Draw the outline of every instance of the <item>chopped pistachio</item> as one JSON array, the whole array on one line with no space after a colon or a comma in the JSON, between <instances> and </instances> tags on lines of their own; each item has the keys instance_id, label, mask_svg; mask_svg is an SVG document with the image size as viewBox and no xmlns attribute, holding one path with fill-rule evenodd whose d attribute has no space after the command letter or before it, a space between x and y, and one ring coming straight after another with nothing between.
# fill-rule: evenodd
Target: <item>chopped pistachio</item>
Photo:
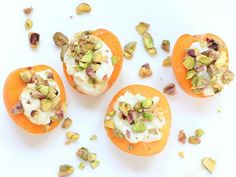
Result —
<instances>
[{"instance_id":1,"label":"chopped pistachio","mask_svg":"<svg viewBox=\"0 0 236 177\"><path fill-rule=\"evenodd\" d=\"M96 136L95 134L91 136L90 139L92 141L96 140L97 138L97 134Z\"/></svg>"},{"instance_id":2,"label":"chopped pistachio","mask_svg":"<svg viewBox=\"0 0 236 177\"><path fill-rule=\"evenodd\" d=\"M232 81L234 80L234 73L232 71L228 70L226 70L223 74L221 78L222 83L224 84L228 84Z\"/></svg>"},{"instance_id":3,"label":"chopped pistachio","mask_svg":"<svg viewBox=\"0 0 236 177\"><path fill-rule=\"evenodd\" d=\"M208 83L207 79L205 77L201 76L198 77L197 86L196 84L197 88L204 88Z\"/></svg>"},{"instance_id":4,"label":"chopped pistachio","mask_svg":"<svg viewBox=\"0 0 236 177\"><path fill-rule=\"evenodd\" d=\"M164 93L170 96L173 96L177 93L176 88L174 83L171 83L169 84L163 88L163 93Z\"/></svg>"},{"instance_id":5,"label":"chopped pistachio","mask_svg":"<svg viewBox=\"0 0 236 177\"><path fill-rule=\"evenodd\" d=\"M56 97L58 93L58 91L54 88L50 86L48 86L48 91L47 98L52 99Z\"/></svg>"},{"instance_id":6,"label":"chopped pistachio","mask_svg":"<svg viewBox=\"0 0 236 177\"><path fill-rule=\"evenodd\" d=\"M92 50L88 50L90 51L86 51L88 52L82 57L80 61L86 63L90 63L92 60L94 56L94 52Z\"/></svg>"},{"instance_id":7,"label":"chopped pistachio","mask_svg":"<svg viewBox=\"0 0 236 177\"><path fill-rule=\"evenodd\" d=\"M195 70L189 70L187 73L186 78L187 80L191 79L195 76L196 72Z\"/></svg>"},{"instance_id":8,"label":"chopped pistachio","mask_svg":"<svg viewBox=\"0 0 236 177\"><path fill-rule=\"evenodd\" d=\"M27 19L25 22L25 28L26 30L30 30L31 29L33 25L33 21L31 19Z\"/></svg>"},{"instance_id":9,"label":"chopped pistachio","mask_svg":"<svg viewBox=\"0 0 236 177\"><path fill-rule=\"evenodd\" d=\"M53 36L53 38L55 45L56 45L61 48L63 46L67 44L68 43L68 39L64 34L60 32L56 32Z\"/></svg>"},{"instance_id":10,"label":"chopped pistachio","mask_svg":"<svg viewBox=\"0 0 236 177\"><path fill-rule=\"evenodd\" d=\"M115 127L114 123L112 119L107 119L109 120L105 120L104 125L107 129L108 128L115 129Z\"/></svg>"},{"instance_id":11,"label":"chopped pistachio","mask_svg":"<svg viewBox=\"0 0 236 177\"><path fill-rule=\"evenodd\" d=\"M168 40L163 40L161 46L164 51L169 52L170 50L170 41Z\"/></svg>"},{"instance_id":12,"label":"chopped pistachio","mask_svg":"<svg viewBox=\"0 0 236 177\"><path fill-rule=\"evenodd\" d=\"M148 112L144 112L143 115L143 117L145 120L152 121L154 118L155 117L153 113Z\"/></svg>"},{"instance_id":13,"label":"chopped pistachio","mask_svg":"<svg viewBox=\"0 0 236 177\"><path fill-rule=\"evenodd\" d=\"M95 46L95 50L98 50L103 47L101 46L103 45L101 41L98 41Z\"/></svg>"},{"instance_id":14,"label":"chopped pistachio","mask_svg":"<svg viewBox=\"0 0 236 177\"><path fill-rule=\"evenodd\" d=\"M148 133L151 134L157 135L158 133L157 129L155 128L151 128L153 129L148 129Z\"/></svg>"},{"instance_id":15,"label":"chopped pistachio","mask_svg":"<svg viewBox=\"0 0 236 177\"><path fill-rule=\"evenodd\" d=\"M69 131L67 132L66 133L67 142L66 140L65 144L67 145L73 142L76 142L80 137L80 135L78 133L70 131Z\"/></svg>"},{"instance_id":16,"label":"chopped pistachio","mask_svg":"<svg viewBox=\"0 0 236 177\"><path fill-rule=\"evenodd\" d=\"M119 130L117 129L113 129L113 133L115 137L120 138L124 138L125 137L123 133Z\"/></svg>"},{"instance_id":17,"label":"chopped pistachio","mask_svg":"<svg viewBox=\"0 0 236 177\"><path fill-rule=\"evenodd\" d=\"M41 102L41 107L40 105L41 110L45 112L50 111L51 107L52 109L53 104L51 100L47 99L42 99Z\"/></svg>"},{"instance_id":18,"label":"chopped pistachio","mask_svg":"<svg viewBox=\"0 0 236 177\"><path fill-rule=\"evenodd\" d=\"M62 125L62 129L63 128L67 129L70 128L73 122L72 119L70 119L69 117L65 119Z\"/></svg>"},{"instance_id":19,"label":"chopped pistachio","mask_svg":"<svg viewBox=\"0 0 236 177\"><path fill-rule=\"evenodd\" d=\"M118 63L119 59L117 56L112 56L111 59L113 65L116 65Z\"/></svg>"},{"instance_id":20,"label":"chopped pistachio","mask_svg":"<svg viewBox=\"0 0 236 177\"><path fill-rule=\"evenodd\" d=\"M141 102L137 102L134 106L134 108L133 108L135 111L142 112L142 103Z\"/></svg>"},{"instance_id":21,"label":"chopped pistachio","mask_svg":"<svg viewBox=\"0 0 236 177\"><path fill-rule=\"evenodd\" d=\"M112 111L111 111L106 115L110 117L114 117L114 116L116 112L114 110Z\"/></svg>"},{"instance_id":22,"label":"chopped pistachio","mask_svg":"<svg viewBox=\"0 0 236 177\"><path fill-rule=\"evenodd\" d=\"M79 62L79 64L78 68L79 66L82 70L87 68L89 64L84 62Z\"/></svg>"},{"instance_id":23,"label":"chopped pistachio","mask_svg":"<svg viewBox=\"0 0 236 177\"><path fill-rule=\"evenodd\" d=\"M195 130L195 135L200 138L200 137L204 136L205 133L203 129L199 129Z\"/></svg>"},{"instance_id":24,"label":"chopped pistachio","mask_svg":"<svg viewBox=\"0 0 236 177\"><path fill-rule=\"evenodd\" d=\"M146 126L143 121L137 121L132 125L132 129L135 133L136 132L140 133L145 131L146 130Z\"/></svg>"},{"instance_id":25,"label":"chopped pistachio","mask_svg":"<svg viewBox=\"0 0 236 177\"><path fill-rule=\"evenodd\" d=\"M169 56L163 60L162 65L164 67L172 66L171 65L171 58Z\"/></svg>"},{"instance_id":26,"label":"chopped pistachio","mask_svg":"<svg viewBox=\"0 0 236 177\"><path fill-rule=\"evenodd\" d=\"M151 107L153 104L153 100L150 98L148 98L144 100L141 102L143 108L147 109Z\"/></svg>"},{"instance_id":27,"label":"chopped pistachio","mask_svg":"<svg viewBox=\"0 0 236 177\"><path fill-rule=\"evenodd\" d=\"M188 142L191 144L195 144L194 145L202 143L201 142L201 140L196 136L191 136L188 138Z\"/></svg>"},{"instance_id":28,"label":"chopped pistachio","mask_svg":"<svg viewBox=\"0 0 236 177\"><path fill-rule=\"evenodd\" d=\"M178 151L178 156L183 159L184 159L184 152L180 151L179 153Z\"/></svg>"},{"instance_id":29,"label":"chopped pistachio","mask_svg":"<svg viewBox=\"0 0 236 177\"><path fill-rule=\"evenodd\" d=\"M156 49L154 46L154 42L152 37L150 33L146 32L142 34L143 40L144 45L146 49L151 56L155 56L157 54Z\"/></svg>"},{"instance_id":30,"label":"chopped pistachio","mask_svg":"<svg viewBox=\"0 0 236 177\"><path fill-rule=\"evenodd\" d=\"M213 173L215 169L216 163L217 162L213 159L208 157L204 157L202 160L202 164L205 168L205 169L209 171L207 172Z\"/></svg>"},{"instance_id":31,"label":"chopped pistachio","mask_svg":"<svg viewBox=\"0 0 236 177\"><path fill-rule=\"evenodd\" d=\"M41 85L38 89L39 92L46 96L48 95L49 91L49 87L45 85Z\"/></svg>"},{"instance_id":32,"label":"chopped pistachio","mask_svg":"<svg viewBox=\"0 0 236 177\"><path fill-rule=\"evenodd\" d=\"M33 10L33 7L26 7L28 8L24 8L23 11L25 15L30 15Z\"/></svg>"},{"instance_id":33,"label":"chopped pistachio","mask_svg":"<svg viewBox=\"0 0 236 177\"><path fill-rule=\"evenodd\" d=\"M136 29L139 34L142 34L148 30L150 26L150 24L144 22L140 22L137 26L136 24Z\"/></svg>"},{"instance_id":34,"label":"chopped pistachio","mask_svg":"<svg viewBox=\"0 0 236 177\"><path fill-rule=\"evenodd\" d=\"M139 76L145 78L143 77L148 77L152 75L152 71L150 66L149 63L145 63L147 64L143 64L140 69L139 72Z\"/></svg>"},{"instance_id":35,"label":"chopped pistachio","mask_svg":"<svg viewBox=\"0 0 236 177\"><path fill-rule=\"evenodd\" d=\"M86 3L83 3L79 4L76 8L76 13L79 15L84 13L88 13L92 11L90 10L92 10L90 5Z\"/></svg>"},{"instance_id":36,"label":"chopped pistachio","mask_svg":"<svg viewBox=\"0 0 236 177\"><path fill-rule=\"evenodd\" d=\"M66 177L72 174L73 174L74 170L73 166L69 165L62 165L59 167L59 171L58 176L61 177Z\"/></svg>"},{"instance_id":37,"label":"chopped pistachio","mask_svg":"<svg viewBox=\"0 0 236 177\"><path fill-rule=\"evenodd\" d=\"M124 116L128 116L128 112L131 110L131 105L127 103L123 102L120 102L119 105L119 109Z\"/></svg>"},{"instance_id":38,"label":"chopped pistachio","mask_svg":"<svg viewBox=\"0 0 236 177\"><path fill-rule=\"evenodd\" d=\"M32 49L33 48L37 47L40 39L40 35L38 33L30 32L29 35L29 41L31 45Z\"/></svg>"},{"instance_id":39,"label":"chopped pistachio","mask_svg":"<svg viewBox=\"0 0 236 177\"><path fill-rule=\"evenodd\" d=\"M96 160L97 155L94 153L89 153L91 154L88 159L89 162L92 162Z\"/></svg>"},{"instance_id":40,"label":"chopped pistachio","mask_svg":"<svg viewBox=\"0 0 236 177\"><path fill-rule=\"evenodd\" d=\"M82 162L81 162L78 167L81 171L82 170L85 168L85 164Z\"/></svg>"},{"instance_id":41,"label":"chopped pistachio","mask_svg":"<svg viewBox=\"0 0 236 177\"><path fill-rule=\"evenodd\" d=\"M221 68L228 66L227 65L228 58L226 52L224 51L222 51L220 56L215 63L215 65L218 69Z\"/></svg>"},{"instance_id":42,"label":"chopped pistachio","mask_svg":"<svg viewBox=\"0 0 236 177\"><path fill-rule=\"evenodd\" d=\"M32 82L31 81L32 77L32 73L29 71L22 71L24 72L20 72L20 74L19 74L22 81L26 83Z\"/></svg>"},{"instance_id":43,"label":"chopped pistachio","mask_svg":"<svg viewBox=\"0 0 236 177\"><path fill-rule=\"evenodd\" d=\"M196 87L198 82L198 77L196 75L192 78L191 83L193 87Z\"/></svg>"},{"instance_id":44,"label":"chopped pistachio","mask_svg":"<svg viewBox=\"0 0 236 177\"><path fill-rule=\"evenodd\" d=\"M90 165L92 169L93 169L97 168L100 164L100 161L96 160L92 162L91 161Z\"/></svg>"},{"instance_id":45,"label":"chopped pistachio","mask_svg":"<svg viewBox=\"0 0 236 177\"><path fill-rule=\"evenodd\" d=\"M196 57L196 60L207 66L210 64L212 64L210 63L214 60L210 57L208 57L204 55L200 55Z\"/></svg>"},{"instance_id":46,"label":"chopped pistachio","mask_svg":"<svg viewBox=\"0 0 236 177\"><path fill-rule=\"evenodd\" d=\"M190 70L194 68L194 63L195 65L194 58L193 57L187 56L186 56L183 62L184 67L188 70Z\"/></svg>"},{"instance_id":47,"label":"chopped pistachio","mask_svg":"<svg viewBox=\"0 0 236 177\"><path fill-rule=\"evenodd\" d=\"M134 50L135 52L137 42L130 42L124 46L124 57L128 59L131 59L133 56Z\"/></svg>"},{"instance_id":48,"label":"chopped pistachio","mask_svg":"<svg viewBox=\"0 0 236 177\"><path fill-rule=\"evenodd\" d=\"M85 161L89 161L94 160L96 159L95 155L96 156L95 154L89 152L87 148L82 147L78 149L76 153L76 155L80 158Z\"/></svg>"}]
</instances>

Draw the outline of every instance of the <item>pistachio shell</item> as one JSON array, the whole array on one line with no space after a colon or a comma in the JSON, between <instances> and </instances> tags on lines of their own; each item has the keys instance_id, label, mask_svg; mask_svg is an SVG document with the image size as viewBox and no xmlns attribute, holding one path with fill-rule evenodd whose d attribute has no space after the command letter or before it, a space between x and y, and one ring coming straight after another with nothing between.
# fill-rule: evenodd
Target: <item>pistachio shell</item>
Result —
<instances>
[{"instance_id":1,"label":"pistachio shell","mask_svg":"<svg viewBox=\"0 0 236 177\"><path fill-rule=\"evenodd\" d=\"M213 159L208 157L204 157L202 160L202 164L205 168L206 170L207 168L208 172L213 173L215 169L216 163L217 162Z\"/></svg>"},{"instance_id":2,"label":"pistachio shell","mask_svg":"<svg viewBox=\"0 0 236 177\"><path fill-rule=\"evenodd\" d=\"M92 10L90 5L86 3L82 3L78 5L76 9L76 13L79 15L80 14L92 12L90 11Z\"/></svg>"},{"instance_id":3,"label":"pistachio shell","mask_svg":"<svg viewBox=\"0 0 236 177\"><path fill-rule=\"evenodd\" d=\"M58 45L56 46L61 47L67 44L68 43L68 39L64 34L60 32L56 32L55 34L54 32L53 38L55 45Z\"/></svg>"}]
</instances>

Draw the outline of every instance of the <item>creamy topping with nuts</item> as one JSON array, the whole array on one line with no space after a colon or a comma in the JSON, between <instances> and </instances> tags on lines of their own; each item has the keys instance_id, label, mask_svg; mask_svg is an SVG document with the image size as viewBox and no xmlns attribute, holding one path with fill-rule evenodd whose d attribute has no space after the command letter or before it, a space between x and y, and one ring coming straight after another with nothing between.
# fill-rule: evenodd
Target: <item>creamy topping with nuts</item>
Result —
<instances>
[{"instance_id":1,"label":"creamy topping with nuts","mask_svg":"<svg viewBox=\"0 0 236 177\"><path fill-rule=\"evenodd\" d=\"M219 45L221 44L213 39L207 38L206 39L202 39L202 41L193 43L191 47L187 50L185 58L183 59L183 63L184 67L188 70L186 77L186 79L191 81L192 86L192 90L196 93L202 93L206 96L210 96L222 91L224 84L228 84L234 79L234 75L228 68L228 60L226 51L224 50L225 46Z\"/></svg>"},{"instance_id":2,"label":"creamy topping with nuts","mask_svg":"<svg viewBox=\"0 0 236 177\"><path fill-rule=\"evenodd\" d=\"M29 71L26 71L20 74L22 79L27 79L23 81L27 81L27 85L22 91L20 95L20 101L23 107L24 112L23 112L26 117L33 123L39 125L45 125L50 124L51 120L57 118L56 111L56 109L60 101L60 90L57 84L53 79L52 76L53 76L51 70L46 70L38 72L37 72L32 75L31 76Z\"/></svg>"},{"instance_id":3,"label":"creamy topping with nuts","mask_svg":"<svg viewBox=\"0 0 236 177\"><path fill-rule=\"evenodd\" d=\"M68 49L65 54L63 60L66 65L67 69L67 73L72 76L77 87L85 93L91 95L97 95L103 92L106 88L110 77L114 69L114 65L116 64L117 60L116 56L112 56L112 53L108 46L101 40L89 32L80 33L76 34L74 39L70 43Z\"/></svg>"},{"instance_id":4,"label":"creamy topping with nuts","mask_svg":"<svg viewBox=\"0 0 236 177\"><path fill-rule=\"evenodd\" d=\"M114 111L113 115L109 113L106 118L107 123L112 120L114 125L114 130L120 133L120 135L127 139L130 143L145 142L151 142L156 141L161 139L162 135L160 130L163 126L165 122L163 113L159 112L159 113L156 112L155 107L156 103L159 101L159 97L147 98L139 94L134 95L128 92L127 91L124 95L120 96L114 106Z\"/></svg>"}]
</instances>

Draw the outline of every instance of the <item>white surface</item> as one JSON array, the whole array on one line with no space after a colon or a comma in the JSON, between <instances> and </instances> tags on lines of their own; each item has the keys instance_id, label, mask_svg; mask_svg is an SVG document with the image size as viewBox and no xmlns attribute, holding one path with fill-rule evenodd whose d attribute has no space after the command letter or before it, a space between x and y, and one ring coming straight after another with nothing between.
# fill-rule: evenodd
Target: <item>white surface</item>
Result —
<instances>
[{"instance_id":1,"label":"white surface","mask_svg":"<svg viewBox=\"0 0 236 177\"><path fill-rule=\"evenodd\" d=\"M121 0L117 1L105 0L88 0L94 10L90 15L75 16L75 7L82 1L68 0L42 0L38 1L16 0L1 1L0 12L1 25L0 30L1 48L0 71L0 89L1 93L4 81L10 71L19 67L38 64L47 64L55 68L61 76L67 91L68 105L68 115L75 121L71 130L77 131L82 135L78 143L67 146L63 144L65 140L65 131L59 127L51 133L41 136L33 136L26 133L14 124L5 111L2 100L0 104L0 162L1 166L0 177L50 177L57 176L58 166L64 163L73 164L76 168L74 176L95 177L95 176L112 177L128 176L133 177L183 177L190 172L200 169L200 161L203 156L209 156L215 158L218 163L214 177L236 177L235 170L236 149L235 136L236 119L235 115L236 81L227 87L221 95L216 97L202 100L189 97L177 86L178 94L173 97L167 97L172 108L173 122L170 136L167 147L158 155L146 158L131 156L122 152L115 147L106 136L103 127L103 120L106 109L113 95L125 85L137 83L150 85L161 90L167 84L175 81L171 68L163 68L161 64L162 60L166 55L160 48L161 39L170 39L172 47L178 36L184 33L199 34L209 32L217 34L223 38L228 45L230 57L230 68L236 73L236 48L235 1L201 0L195 1L183 0L170 1L145 0L133 1ZM94 98L77 95L69 86L63 74L59 56L59 51L55 46L52 40L52 35L58 30L69 36L80 30L101 28L106 28L114 32L119 38L123 45L130 41L134 40L138 42L137 48L132 61L125 60L121 75L115 85L104 95ZM144 51L140 36L136 32L134 26L142 20L151 24L150 31L154 38L158 51L158 57L152 58ZM79 161L74 152L81 146L88 147L91 151L96 152L101 162L101 166L95 170L91 170L89 166L83 171L77 169ZM28 35L24 28L25 16L22 11L23 7L34 6L34 11L31 17L34 23L33 31L40 32L41 40L39 48L34 52L28 45ZM188 135L192 135L195 129L201 127L207 132L200 145L194 146L188 144L180 145L177 140L177 135L180 129L184 129ZM149 61L154 72L152 78L140 79L137 73L140 65ZM89 137L94 133L98 135L98 140L94 142L89 142ZM183 161L176 155L180 150L184 151L186 157ZM197 177L206 177L211 175L204 171ZM222 110L221 114L217 113L218 105ZM72 15L73 19L68 18Z\"/></svg>"}]
</instances>

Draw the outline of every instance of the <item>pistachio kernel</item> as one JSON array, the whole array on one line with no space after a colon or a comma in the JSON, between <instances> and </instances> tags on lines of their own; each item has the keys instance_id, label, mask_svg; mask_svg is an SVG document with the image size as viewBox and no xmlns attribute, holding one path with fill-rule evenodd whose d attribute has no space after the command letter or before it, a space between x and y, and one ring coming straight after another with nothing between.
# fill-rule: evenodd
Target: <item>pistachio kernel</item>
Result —
<instances>
[{"instance_id":1,"label":"pistachio kernel","mask_svg":"<svg viewBox=\"0 0 236 177\"><path fill-rule=\"evenodd\" d=\"M155 56L157 53L156 48L154 46L154 42L152 37L150 33L146 32L142 34L143 42L144 45L146 49L151 56Z\"/></svg>"},{"instance_id":2,"label":"pistachio kernel","mask_svg":"<svg viewBox=\"0 0 236 177\"><path fill-rule=\"evenodd\" d=\"M196 75L196 71L194 70L189 70L187 73L186 78L187 80L191 79Z\"/></svg>"},{"instance_id":3,"label":"pistachio kernel","mask_svg":"<svg viewBox=\"0 0 236 177\"><path fill-rule=\"evenodd\" d=\"M134 50L135 52L137 42L130 42L124 46L124 57L128 59L131 59L133 56Z\"/></svg>"},{"instance_id":4,"label":"pistachio kernel","mask_svg":"<svg viewBox=\"0 0 236 177\"><path fill-rule=\"evenodd\" d=\"M24 8L23 11L25 15L28 15L32 13L33 9L32 7L27 7L29 8Z\"/></svg>"},{"instance_id":5,"label":"pistachio kernel","mask_svg":"<svg viewBox=\"0 0 236 177\"><path fill-rule=\"evenodd\" d=\"M20 77L23 82L27 83L31 82L32 78L32 73L29 71L24 71L19 73Z\"/></svg>"},{"instance_id":6,"label":"pistachio kernel","mask_svg":"<svg viewBox=\"0 0 236 177\"><path fill-rule=\"evenodd\" d=\"M117 56L113 56L111 57L112 65L116 65L118 63L119 59Z\"/></svg>"},{"instance_id":7,"label":"pistachio kernel","mask_svg":"<svg viewBox=\"0 0 236 177\"><path fill-rule=\"evenodd\" d=\"M171 58L169 56L163 60L162 65L164 67L172 66L171 65Z\"/></svg>"},{"instance_id":8,"label":"pistachio kernel","mask_svg":"<svg viewBox=\"0 0 236 177\"><path fill-rule=\"evenodd\" d=\"M30 30L31 29L33 25L33 21L31 19L27 19L25 22L25 28L26 30Z\"/></svg>"},{"instance_id":9,"label":"pistachio kernel","mask_svg":"<svg viewBox=\"0 0 236 177\"><path fill-rule=\"evenodd\" d=\"M128 115L128 113L131 109L131 105L127 103L123 102L120 102L119 105L119 109L122 114L127 117Z\"/></svg>"},{"instance_id":10,"label":"pistachio kernel","mask_svg":"<svg viewBox=\"0 0 236 177\"><path fill-rule=\"evenodd\" d=\"M91 161L90 165L92 169L93 169L97 168L100 164L100 161L96 160L92 162Z\"/></svg>"},{"instance_id":11,"label":"pistachio kernel","mask_svg":"<svg viewBox=\"0 0 236 177\"><path fill-rule=\"evenodd\" d=\"M47 98L51 99L55 98L58 94L58 92L54 87L48 86L48 91Z\"/></svg>"},{"instance_id":12,"label":"pistachio kernel","mask_svg":"<svg viewBox=\"0 0 236 177\"><path fill-rule=\"evenodd\" d=\"M142 121L137 121L132 125L132 129L134 132L141 133L145 131L146 131L146 126L144 122Z\"/></svg>"},{"instance_id":13,"label":"pistachio kernel","mask_svg":"<svg viewBox=\"0 0 236 177\"><path fill-rule=\"evenodd\" d=\"M38 44L40 39L40 35L37 33L29 33L29 41L32 47L36 47Z\"/></svg>"},{"instance_id":14,"label":"pistachio kernel","mask_svg":"<svg viewBox=\"0 0 236 177\"><path fill-rule=\"evenodd\" d=\"M150 108L153 104L153 100L150 98L148 98L144 100L141 102L142 107L146 109Z\"/></svg>"},{"instance_id":15,"label":"pistachio kernel","mask_svg":"<svg viewBox=\"0 0 236 177\"><path fill-rule=\"evenodd\" d=\"M85 168L85 164L82 162L81 162L78 167L81 171L82 170Z\"/></svg>"},{"instance_id":16,"label":"pistachio kernel","mask_svg":"<svg viewBox=\"0 0 236 177\"><path fill-rule=\"evenodd\" d=\"M142 112L142 103L141 102L137 102L134 106L133 109L138 112Z\"/></svg>"},{"instance_id":17,"label":"pistachio kernel","mask_svg":"<svg viewBox=\"0 0 236 177\"><path fill-rule=\"evenodd\" d=\"M53 105L52 101L48 99L42 99L41 101L41 105L40 106L41 110L45 112L50 111Z\"/></svg>"},{"instance_id":18,"label":"pistachio kernel","mask_svg":"<svg viewBox=\"0 0 236 177\"><path fill-rule=\"evenodd\" d=\"M55 34L54 32L53 38L55 45L59 47L60 48L65 45L68 44L68 39L64 34L60 32L56 32Z\"/></svg>"},{"instance_id":19,"label":"pistachio kernel","mask_svg":"<svg viewBox=\"0 0 236 177\"><path fill-rule=\"evenodd\" d=\"M190 70L194 68L195 62L193 57L187 56L186 56L183 62L184 67L188 70Z\"/></svg>"},{"instance_id":20,"label":"pistachio kernel","mask_svg":"<svg viewBox=\"0 0 236 177\"><path fill-rule=\"evenodd\" d=\"M116 113L114 110L112 111L111 111L106 115L109 117L114 117Z\"/></svg>"},{"instance_id":21,"label":"pistachio kernel","mask_svg":"<svg viewBox=\"0 0 236 177\"><path fill-rule=\"evenodd\" d=\"M195 135L200 138L200 137L204 136L205 133L203 129L199 129L195 130Z\"/></svg>"},{"instance_id":22,"label":"pistachio kernel","mask_svg":"<svg viewBox=\"0 0 236 177\"><path fill-rule=\"evenodd\" d=\"M90 10L92 10L90 5L86 3L83 3L79 4L76 8L76 13L79 15L84 13L88 13L92 11Z\"/></svg>"},{"instance_id":23,"label":"pistachio kernel","mask_svg":"<svg viewBox=\"0 0 236 177\"><path fill-rule=\"evenodd\" d=\"M224 84L228 84L234 80L234 73L232 71L228 70L226 70L223 74L221 78L222 83Z\"/></svg>"},{"instance_id":24,"label":"pistachio kernel","mask_svg":"<svg viewBox=\"0 0 236 177\"><path fill-rule=\"evenodd\" d=\"M44 95L45 96L47 96L49 92L49 87L45 85L43 85L39 87L38 90L38 91Z\"/></svg>"},{"instance_id":25,"label":"pistachio kernel","mask_svg":"<svg viewBox=\"0 0 236 177\"><path fill-rule=\"evenodd\" d=\"M176 88L174 83L170 83L172 84L169 84L165 87L163 89L163 93L164 93L170 96L173 96L177 93Z\"/></svg>"},{"instance_id":26,"label":"pistachio kernel","mask_svg":"<svg viewBox=\"0 0 236 177\"><path fill-rule=\"evenodd\" d=\"M147 52L148 52L151 57L152 55L152 57L157 55L157 51L155 47L152 48L148 49L147 48Z\"/></svg>"},{"instance_id":27,"label":"pistachio kernel","mask_svg":"<svg viewBox=\"0 0 236 177\"><path fill-rule=\"evenodd\" d=\"M155 117L153 113L148 112L144 112L143 115L144 120L152 121L154 118Z\"/></svg>"},{"instance_id":28,"label":"pistachio kernel","mask_svg":"<svg viewBox=\"0 0 236 177\"><path fill-rule=\"evenodd\" d=\"M76 153L77 156L83 160L88 161L88 159L91 159L91 153L88 151L89 150L83 147L82 147L78 149Z\"/></svg>"},{"instance_id":29,"label":"pistachio kernel","mask_svg":"<svg viewBox=\"0 0 236 177\"><path fill-rule=\"evenodd\" d=\"M65 119L62 125L62 129L63 128L67 129L70 128L73 122L72 119L70 119L69 117Z\"/></svg>"},{"instance_id":30,"label":"pistachio kernel","mask_svg":"<svg viewBox=\"0 0 236 177\"><path fill-rule=\"evenodd\" d=\"M67 142L66 140L65 144L67 145L73 142L76 142L80 137L80 135L78 133L70 131L69 131L67 132L66 133Z\"/></svg>"},{"instance_id":31,"label":"pistachio kernel","mask_svg":"<svg viewBox=\"0 0 236 177\"><path fill-rule=\"evenodd\" d=\"M168 40L163 40L161 46L161 47L164 51L169 52L170 50L170 41Z\"/></svg>"},{"instance_id":32,"label":"pistachio kernel","mask_svg":"<svg viewBox=\"0 0 236 177\"><path fill-rule=\"evenodd\" d=\"M196 145L201 143L201 140L196 136L191 136L188 138L188 142L191 144Z\"/></svg>"},{"instance_id":33,"label":"pistachio kernel","mask_svg":"<svg viewBox=\"0 0 236 177\"><path fill-rule=\"evenodd\" d=\"M69 165L62 165L59 167L59 171L58 176L61 177L66 177L72 174L73 174L74 170L73 166Z\"/></svg>"},{"instance_id":34,"label":"pistachio kernel","mask_svg":"<svg viewBox=\"0 0 236 177\"><path fill-rule=\"evenodd\" d=\"M137 26L136 24L136 29L139 34L142 34L148 30L150 26L150 24L144 22L140 22Z\"/></svg>"},{"instance_id":35,"label":"pistachio kernel","mask_svg":"<svg viewBox=\"0 0 236 177\"><path fill-rule=\"evenodd\" d=\"M92 141L98 140L97 139L97 134L96 136L95 134L91 136L90 139Z\"/></svg>"},{"instance_id":36,"label":"pistachio kernel","mask_svg":"<svg viewBox=\"0 0 236 177\"><path fill-rule=\"evenodd\" d=\"M179 153L178 151L178 156L183 159L184 159L184 152L180 151Z\"/></svg>"},{"instance_id":37,"label":"pistachio kernel","mask_svg":"<svg viewBox=\"0 0 236 177\"><path fill-rule=\"evenodd\" d=\"M215 169L216 163L217 162L213 159L208 157L204 157L202 160L202 164L208 172L213 173Z\"/></svg>"},{"instance_id":38,"label":"pistachio kernel","mask_svg":"<svg viewBox=\"0 0 236 177\"><path fill-rule=\"evenodd\" d=\"M145 63L147 64L143 64L140 69L139 72L139 76L144 78L147 77L151 76L152 75L152 71L149 63Z\"/></svg>"},{"instance_id":39,"label":"pistachio kernel","mask_svg":"<svg viewBox=\"0 0 236 177\"><path fill-rule=\"evenodd\" d=\"M208 57L204 55L200 55L196 57L196 60L203 64L207 66L210 65L213 60L211 57Z\"/></svg>"}]
</instances>

